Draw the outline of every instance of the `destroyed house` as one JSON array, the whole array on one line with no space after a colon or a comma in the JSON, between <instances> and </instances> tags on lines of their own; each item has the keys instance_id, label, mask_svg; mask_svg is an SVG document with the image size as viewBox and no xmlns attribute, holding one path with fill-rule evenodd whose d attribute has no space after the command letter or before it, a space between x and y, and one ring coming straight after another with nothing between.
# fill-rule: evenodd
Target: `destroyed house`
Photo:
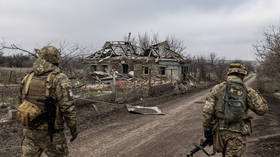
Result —
<instances>
[{"instance_id":1,"label":"destroyed house","mask_svg":"<svg viewBox=\"0 0 280 157\"><path fill-rule=\"evenodd\" d=\"M184 79L189 71L190 61L183 58L180 54L175 52L171 50L167 42L162 42L151 46L145 49L131 44L131 42L119 41L111 41L105 43L102 49L85 58L84 62L89 65L91 72L96 73L112 73L112 71L116 71L121 74L128 74L133 76L137 78L158 77L162 79L179 80Z\"/></svg>"}]
</instances>

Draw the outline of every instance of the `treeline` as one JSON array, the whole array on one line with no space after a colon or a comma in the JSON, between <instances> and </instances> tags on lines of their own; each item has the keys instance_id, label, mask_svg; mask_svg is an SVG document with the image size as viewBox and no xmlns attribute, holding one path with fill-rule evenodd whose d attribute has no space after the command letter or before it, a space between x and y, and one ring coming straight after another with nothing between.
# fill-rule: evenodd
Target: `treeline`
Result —
<instances>
[{"instance_id":1,"label":"treeline","mask_svg":"<svg viewBox=\"0 0 280 157\"><path fill-rule=\"evenodd\" d=\"M8 56L4 56L3 53L4 52L0 52L0 66L3 67L31 67L34 61L34 57L28 55L20 54L15 54Z\"/></svg>"},{"instance_id":2,"label":"treeline","mask_svg":"<svg viewBox=\"0 0 280 157\"><path fill-rule=\"evenodd\" d=\"M194 56L186 55L185 51L186 47L183 41L172 36L167 36L165 39L169 45L172 50L179 53L187 59L191 60L191 65L189 70L191 75L200 81L215 81L220 82L225 80L228 65L233 61L229 61L222 57L218 56L213 52L208 55L210 56ZM83 58L91 53L92 53L92 49L88 47L82 47L77 44L63 42L59 44L58 49L61 50L62 56L62 62L60 66L64 72L71 76L77 76L84 77L79 73L86 67L83 63ZM13 44L10 46L5 43L0 44L0 50L3 52L0 51L0 67L32 67L33 62L34 62L37 51L31 52L25 50ZM151 34L146 33L142 34L138 34L138 36L131 36L131 34L123 39L126 41L130 41L132 43L141 47L147 48L152 45L160 42L158 34ZM4 50L8 50L24 52L24 53L16 54L8 56L3 55ZM244 62L250 71L254 70L249 62ZM2 44L2 49L1 48Z\"/></svg>"},{"instance_id":3,"label":"treeline","mask_svg":"<svg viewBox=\"0 0 280 157\"><path fill-rule=\"evenodd\" d=\"M227 60L223 57L219 57L213 52L208 56L195 56L190 58L191 60L191 74L196 77L201 81L212 81L221 82L225 80L227 76L227 71L230 64L230 63L234 62L238 62L244 64L246 67L249 73L254 72L255 72L255 68L250 61L234 60Z\"/></svg>"}]
</instances>

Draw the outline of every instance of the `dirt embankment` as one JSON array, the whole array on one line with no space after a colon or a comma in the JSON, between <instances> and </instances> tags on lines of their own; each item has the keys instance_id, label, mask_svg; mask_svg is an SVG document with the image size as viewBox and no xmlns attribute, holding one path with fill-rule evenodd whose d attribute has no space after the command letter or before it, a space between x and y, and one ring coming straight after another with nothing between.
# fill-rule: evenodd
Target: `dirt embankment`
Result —
<instances>
[{"instance_id":1,"label":"dirt embankment","mask_svg":"<svg viewBox=\"0 0 280 157\"><path fill-rule=\"evenodd\" d=\"M269 105L269 109L268 113L263 116L265 117L260 117L256 118L253 122L253 133L251 137L249 138L248 143L248 157L279 157L280 151L280 100L276 98L270 94L264 94L264 96L267 101Z\"/></svg>"},{"instance_id":2,"label":"dirt embankment","mask_svg":"<svg viewBox=\"0 0 280 157\"><path fill-rule=\"evenodd\" d=\"M252 121L253 133L248 139L247 152L247 156L250 157L279 157L280 151L280 99L277 99L273 94L269 92L265 92L265 90L261 90L265 93L261 93L267 101L269 108L268 112L263 116L255 116L254 114L255 119ZM260 87L260 84L256 84L259 82L255 81L250 84L251 87L255 88Z\"/></svg>"}]
</instances>

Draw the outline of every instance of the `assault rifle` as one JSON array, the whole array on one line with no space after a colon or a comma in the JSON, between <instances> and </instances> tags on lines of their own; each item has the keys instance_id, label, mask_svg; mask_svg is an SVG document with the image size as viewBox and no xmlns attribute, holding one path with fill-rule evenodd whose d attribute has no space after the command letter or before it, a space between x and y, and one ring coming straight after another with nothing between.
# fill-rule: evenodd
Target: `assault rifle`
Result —
<instances>
[{"instance_id":1,"label":"assault rifle","mask_svg":"<svg viewBox=\"0 0 280 157\"><path fill-rule=\"evenodd\" d=\"M31 124L36 127L37 126L43 122L48 122L48 135L50 136L50 140L52 143L53 139L53 134L55 131L54 125L56 117L56 102L52 97L48 96L47 96L43 99L37 99L38 102L41 102L45 104L44 109L44 111L38 115L31 119Z\"/></svg>"},{"instance_id":2,"label":"assault rifle","mask_svg":"<svg viewBox=\"0 0 280 157\"><path fill-rule=\"evenodd\" d=\"M202 140L200 144L200 145L195 144L194 143L195 147L193 150L192 149L188 155L187 153L187 157L193 157L193 155L197 152L201 150L208 156L211 156L215 154L215 152L214 152L211 154L210 154L204 149L206 146L210 146L213 145L213 134L212 132L213 126L209 126L204 132L205 136L205 140Z\"/></svg>"}]
</instances>

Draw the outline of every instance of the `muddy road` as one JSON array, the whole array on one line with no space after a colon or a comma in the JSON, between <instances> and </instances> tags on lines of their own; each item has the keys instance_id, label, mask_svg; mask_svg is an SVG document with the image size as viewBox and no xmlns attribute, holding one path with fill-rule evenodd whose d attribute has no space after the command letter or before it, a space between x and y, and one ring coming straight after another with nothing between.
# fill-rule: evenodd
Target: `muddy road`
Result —
<instances>
[{"instance_id":1,"label":"muddy road","mask_svg":"<svg viewBox=\"0 0 280 157\"><path fill-rule=\"evenodd\" d=\"M127 113L121 117L117 117L114 119L92 128L85 131L80 134L78 139L73 143L69 144L71 156L76 156L113 157L183 157L194 147L192 143L198 143L203 136L202 133L201 114L202 106L209 89L206 89L190 96L185 96L172 100L160 105L160 107L167 115L139 115ZM253 77L246 82L249 86L255 77ZM206 156L200 152L195 156Z\"/></svg>"}]
</instances>

